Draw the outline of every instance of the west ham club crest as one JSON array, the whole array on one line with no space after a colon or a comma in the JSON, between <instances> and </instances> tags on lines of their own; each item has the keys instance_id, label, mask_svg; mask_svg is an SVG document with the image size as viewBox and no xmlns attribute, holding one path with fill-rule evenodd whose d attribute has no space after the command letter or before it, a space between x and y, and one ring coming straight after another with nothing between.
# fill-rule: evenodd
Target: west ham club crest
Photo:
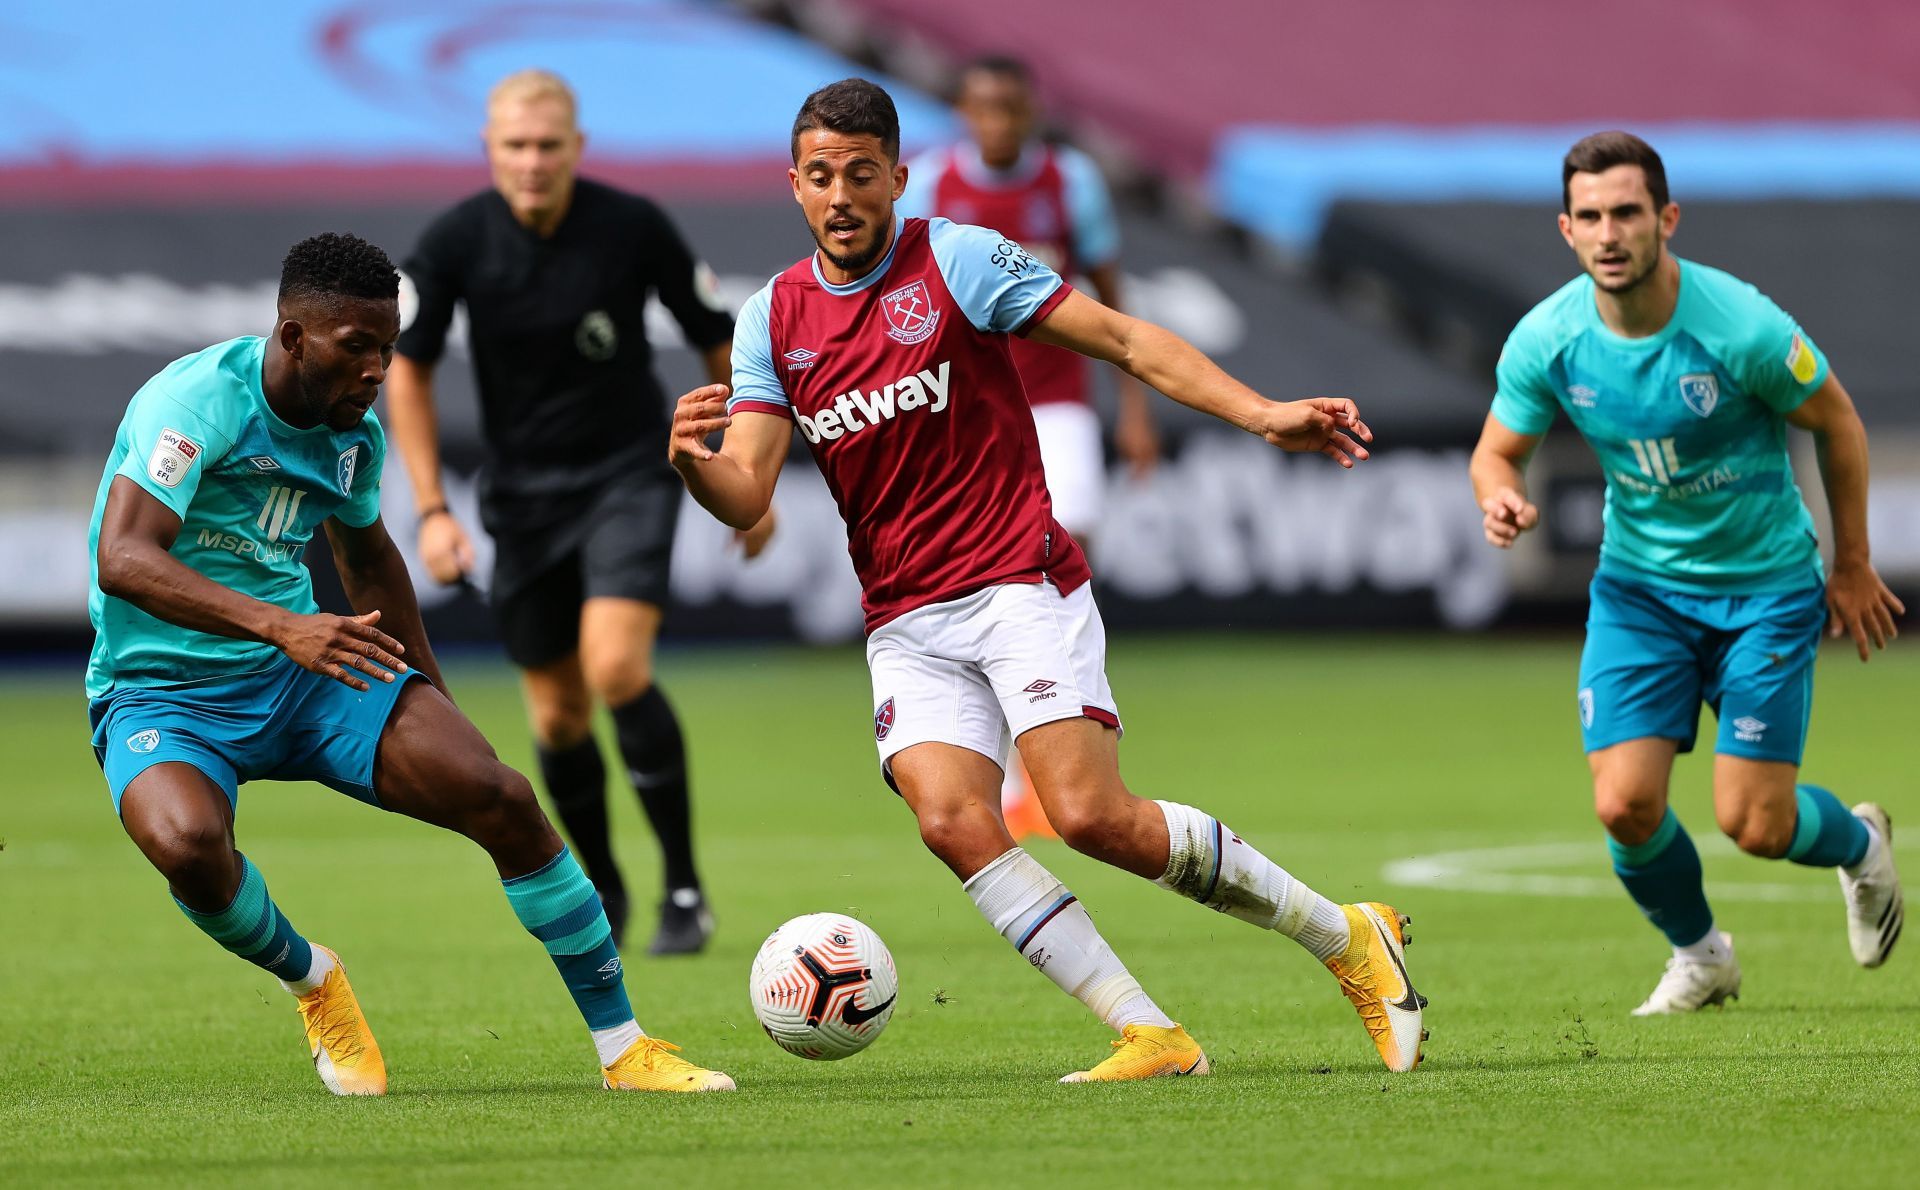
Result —
<instances>
[{"instance_id":1,"label":"west ham club crest","mask_svg":"<svg viewBox=\"0 0 1920 1190\"><path fill-rule=\"evenodd\" d=\"M887 323L887 334L897 342L909 345L924 341L935 332L941 312L932 308L930 294L923 280L917 279L907 285L885 294L881 299L881 308Z\"/></svg>"}]
</instances>

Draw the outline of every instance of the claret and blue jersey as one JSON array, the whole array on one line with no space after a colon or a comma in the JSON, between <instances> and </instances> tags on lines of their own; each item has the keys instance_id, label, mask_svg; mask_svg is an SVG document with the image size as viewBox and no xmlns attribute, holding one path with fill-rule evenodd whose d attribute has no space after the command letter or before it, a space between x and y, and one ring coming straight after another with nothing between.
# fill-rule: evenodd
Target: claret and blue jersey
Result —
<instances>
[{"instance_id":1,"label":"claret and blue jersey","mask_svg":"<svg viewBox=\"0 0 1920 1190\"><path fill-rule=\"evenodd\" d=\"M1751 285L1716 269L1681 260L1678 302L1665 328L1652 336L1628 339L1609 330L1598 316L1592 279L1581 275L1536 307L1516 326L1499 361L1493 415L1506 427L1521 434L1544 434L1560 409L1595 450L1605 470L1607 488L1601 573L1702 594L1781 592L1817 586L1822 575L1814 527L1790 468L1784 419L1828 377L1828 362L1793 319Z\"/></svg>"}]
</instances>

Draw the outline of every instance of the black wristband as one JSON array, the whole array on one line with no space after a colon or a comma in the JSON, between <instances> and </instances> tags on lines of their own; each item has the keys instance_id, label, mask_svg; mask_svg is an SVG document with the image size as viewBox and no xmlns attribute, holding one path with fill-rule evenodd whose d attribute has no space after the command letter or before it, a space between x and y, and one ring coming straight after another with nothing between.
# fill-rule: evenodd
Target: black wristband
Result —
<instances>
[{"instance_id":1,"label":"black wristband","mask_svg":"<svg viewBox=\"0 0 1920 1190\"><path fill-rule=\"evenodd\" d=\"M450 509L446 503L442 502L419 511L416 518L418 524L423 524L432 517L436 515L451 515Z\"/></svg>"}]
</instances>

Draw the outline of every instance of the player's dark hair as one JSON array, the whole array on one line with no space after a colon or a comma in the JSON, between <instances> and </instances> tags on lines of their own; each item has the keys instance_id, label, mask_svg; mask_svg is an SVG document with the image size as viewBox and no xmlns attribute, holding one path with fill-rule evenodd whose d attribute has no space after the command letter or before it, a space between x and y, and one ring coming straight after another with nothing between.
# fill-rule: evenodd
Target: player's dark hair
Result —
<instances>
[{"instance_id":1,"label":"player's dark hair","mask_svg":"<svg viewBox=\"0 0 1920 1190\"><path fill-rule=\"evenodd\" d=\"M293 246L284 258L278 292L278 301L320 298L398 299L399 274L382 248L351 234L330 232L306 238Z\"/></svg>"},{"instance_id":2,"label":"player's dark hair","mask_svg":"<svg viewBox=\"0 0 1920 1190\"><path fill-rule=\"evenodd\" d=\"M798 144L800 136L808 131L823 130L847 134L877 136L890 160L898 161L901 130L896 107L889 94L881 87L865 79L849 78L822 87L808 96L802 105L792 127L790 147L795 163L799 161Z\"/></svg>"},{"instance_id":3,"label":"player's dark hair","mask_svg":"<svg viewBox=\"0 0 1920 1190\"><path fill-rule=\"evenodd\" d=\"M966 64L961 77L977 72L1000 76L1028 85L1032 83L1032 75L1028 66L1023 60L1004 53L995 53L978 56Z\"/></svg>"},{"instance_id":4,"label":"player's dark hair","mask_svg":"<svg viewBox=\"0 0 1920 1190\"><path fill-rule=\"evenodd\" d=\"M1563 211L1570 213L1570 182L1575 173L1600 173L1617 165L1635 165L1642 169L1657 213L1669 204L1669 192L1663 163L1658 153L1645 141L1629 132L1612 130L1592 134L1575 143L1563 160Z\"/></svg>"}]
</instances>

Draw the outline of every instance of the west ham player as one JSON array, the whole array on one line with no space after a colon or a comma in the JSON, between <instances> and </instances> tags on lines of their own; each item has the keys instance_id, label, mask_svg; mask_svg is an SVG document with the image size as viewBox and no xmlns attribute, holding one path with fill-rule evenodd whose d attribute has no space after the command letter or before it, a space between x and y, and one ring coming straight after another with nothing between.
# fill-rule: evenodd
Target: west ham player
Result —
<instances>
[{"instance_id":1,"label":"west ham player","mask_svg":"<svg viewBox=\"0 0 1920 1190\"><path fill-rule=\"evenodd\" d=\"M123 827L166 880L184 915L227 950L274 974L295 997L319 1077L334 1094L381 1095L388 1085L384 1060L336 954L297 933L233 838L238 786L256 780L317 780L366 803L463 833L489 852L517 918L545 945L591 1031L608 1088L677 1091L732 1089L731 1079L674 1058L672 1045L640 1034L623 988L620 957L595 890L541 813L527 780L502 764L476 729L449 702L420 620L405 564L378 516L385 435L371 412L399 331L398 276L383 251L355 237L327 234L295 244L283 263L274 333L221 343L171 363L133 396L99 484L89 543L94 579L88 609L97 634L86 680L95 752ZM354 616L320 613L302 554L323 525ZM395 903L405 902L405 879L394 881Z\"/></svg>"},{"instance_id":2,"label":"west ham player","mask_svg":"<svg viewBox=\"0 0 1920 1190\"><path fill-rule=\"evenodd\" d=\"M659 458L666 410L643 325L648 297L657 292L716 381L726 376L732 325L707 272L660 209L648 200L575 176L584 142L571 89L548 71L524 71L505 78L490 95L484 142L495 186L455 205L428 228L405 267L419 294L418 312L401 337L388 392L389 419L416 495L421 556L438 582L452 583L472 571L473 546L445 499L436 434L433 379L456 304L464 303L487 443L480 513L497 546L489 597L509 658L520 668L541 774L549 796L620 937L628 914L628 893L609 838L603 759L591 729L595 699L608 706L620 755L662 849L665 889L652 954L697 952L713 929L692 849L686 749L675 712L653 677L653 646L661 621L682 487Z\"/></svg>"},{"instance_id":3,"label":"west ham player","mask_svg":"<svg viewBox=\"0 0 1920 1190\"><path fill-rule=\"evenodd\" d=\"M1122 310L1118 226L1106 185L1092 159L1069 146L1051 146L1036 135L1037 111L1030 74L1022 62L1002 55L978 58L962 73L956 107L970 134L966 142L928 152L910 164L910 185L895 209L899 217L936 216L1001 232L1066 280L1086 276L1102 305ZM1089 362L1076 352L1017 336L1008 342L1030 402L1054 515L1079 542L1089 544L1104 507L1105 475L1099 420L1092 406ZM1137 475L1150 471L1158 459L1159 445L1145 388L1125 372L1115 371L1117 413L1113 438L1115 450ZM1007 821L1015 837L1052 834L1016 753L1010 757L1002 798Z\"/></svg>"},{"instance_id":4,"label":"west ham player","mask_svg":"<svg viewBox=\"0 0 1920 1190\"><path fill-rule=\"evenodd\" d=\"M1749 284L1666 251L1680 219L1658 153L1631 133L1604 131L1577 142L1563 161L1563 209L1558 226L1584 272L1534 309L1513 330L1497 368L1498 389L1471 467L1489 541L1505 549L1540 520L1525 483L1525 464L1561 408L1594 450L1606 471L1605 527L1576 699L1598 815L1607 832L1614 868L1629 894L1674 948L1664 974L1634 1015L1688 1012L1738 996L1742 978L1730 937L1715 927L1694 845L1668 804L1674 755L1693 749L1703 700L1717 715L1713 796L1717 826L1746 853L1839 870L1854 959L1870 968L1884 962L1903 925L1903 899L1891 853L1889 816L1870 802L1848 809L1828 790L1799 780L1820 631L1852 636L1862 661L1894 635L1893 617L1904 610L1869 562L1867 433L1827 360L1792 318ZM1814 434L1833 522L1835 567L1824 579L1813 523L1792 475L1786 445L1789 424Z\"/></svg>"},{"instance_id":5,"label":"west ham player","mask_svg":"<svg viewBox=\"0 0 1920 1190\"><path fill-rule=\"evenodd\" d=\"M881 770L915 813L924 843L953 870L985 917L1033 965L1123 1035L1109 1058L1064 1081L1103 1081L1208 1072L1200 1046L1140 989L1073 896L1009 836L999 809L1000 772L1011 740L1024 756L1049 817L1072 847L1218 910L1296 939L1335 973L1390 1069L1410 1071L1420 1058L1422 1002L1405 975L1403 918L1385 904L1339 905L1312 891L1205 813L1180 803L1137 799L1119 779L1119 714L1104 674L1104 635L1080 547L1052 514L1031 416L1009 349L1010 335L1027 335L1120 365L1146 384L1291 451L1318 451L1350 467L1371 436L1349 400L1272 403L1230 378L1180 338L1091 301L1000 233L941 220L896 219L893 204L907 184L894 103L878 85L850 78L811 94L793 124L791 184L819 250L776 277L743 307L735 338L732 385L696 389L678 403L670 454L696 499L729 526L753 525L768 507L795 426L805 438L848 524L850 552L863 586ZM710 451L706 436L725 427L723 447Z\"/></svg>"}]
</instances>

